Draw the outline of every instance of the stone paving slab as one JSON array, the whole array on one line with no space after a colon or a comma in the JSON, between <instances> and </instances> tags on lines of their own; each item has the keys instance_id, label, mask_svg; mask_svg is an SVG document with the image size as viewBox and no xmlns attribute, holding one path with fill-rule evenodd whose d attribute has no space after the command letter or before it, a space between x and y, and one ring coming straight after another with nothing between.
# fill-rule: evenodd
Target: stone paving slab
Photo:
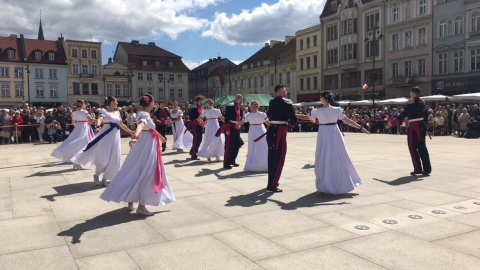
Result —
<instances>
[{"instance_id":1,"label":"stone paving slab","mask_svg":"<svg viewBox=\"0 0 480 270\"><path fill-rule=\"evenodd\" d=\"M478 147L479 141L445 137L435 137L427 142L434 170L430 176L413 177L408 174L412 169L405 136L375 134L370 136L347 133L345 139L349 153L364 183L357 190L345 195L322 195L315 192L314 158L316 133L290 133L288 137L288 152L280 184L285 192L277 194L265 193L267 173L243 172L247 145L241 149L237 161L241 166L228 171L222 170L222 162L189 161L187 152L178 154L168 149L162 158L177 201L169 205L148 208L156 213L154 217L140 217L128 211L125 203L107 203L98 198L104 188L93 186L93 169L72 170L72 165L49 156L55 144L27 144L0 146L0 240L0 269L366 269L478 269L480 228L480 181L477 176L480 155L465 155ZM128 139L122 139L122 161L128 152ZM422 216L415 219L408 216Z\"/></svg>"}]
</instances>

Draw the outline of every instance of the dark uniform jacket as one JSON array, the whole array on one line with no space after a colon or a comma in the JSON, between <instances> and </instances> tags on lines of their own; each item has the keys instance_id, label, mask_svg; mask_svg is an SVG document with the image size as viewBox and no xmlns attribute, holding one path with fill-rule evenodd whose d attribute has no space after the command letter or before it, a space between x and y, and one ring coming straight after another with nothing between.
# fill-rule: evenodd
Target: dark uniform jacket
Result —
<instances>
[{"instance_id":1,"label":"dark uniform jacket","mask_svg":"<svg viewBox=\"0 0 480 270\"><path fill-rule=\"evenodd\" d=\"M419 118L423 118L423 119L426 123L428 119L428 113L426 110L425 102L421 99L417 97L413 99L410 99L406 106L404 110L397 118L392 121L392 126L396 126L397 124L402 122L404 118L413 119Z\"/></svg>"},{"instance_id":2,"label":"dark uniform jacket","mask_svg":"<svg viewBox=\"0 0 480 270\"><path fill-rule=\"evenodd\" d=\"M267 115L270 121L285 121L289 122L292 126L296 126L297 120L293 104L291 100L279 97L277 97L271 100L270 99Z\"/></svg>"},{"instance_id":3,"label":"dark uniform jacket","mask_svg":"<svg viewBox=\"0 0 480 270\"><path fill-rule=\"evenodd\" d=\"M243 117L243 111L240 105L235 102L231 102L226 106L225 115L225 123L230 123L230 121L240 121Z\"/></svg>"},{"instance_id":4,"label":"dark uniform jacket","mask_svg":"<svg viewBox=\"0 0 480 270\"><path fill-rule=\"evenodd\" d=\"M165 125L165 120L168 118L170 118L170 113L166 107L162 109L160 107L154 114L155 120L155 124L158 125Z\"/></svg>"}]
</instances>

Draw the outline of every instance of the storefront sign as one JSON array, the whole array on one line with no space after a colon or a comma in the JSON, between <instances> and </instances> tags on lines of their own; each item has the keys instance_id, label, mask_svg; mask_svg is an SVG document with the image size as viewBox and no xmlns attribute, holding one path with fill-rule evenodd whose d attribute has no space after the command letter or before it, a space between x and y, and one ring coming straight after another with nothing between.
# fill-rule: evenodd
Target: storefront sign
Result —
<instances>
[{"instance_id":1,"label":"storefront sign","mask_svg":"<svg viewBox=\"0 0 480 270\"><path fill-rule=\"evenodd\" d=\"M466 77L454 79L448 79L432 80L432 88L436 93L445 92L465 92L480 91L480 79L479 75L474 77Z\"/></svg>"}]
</instances>

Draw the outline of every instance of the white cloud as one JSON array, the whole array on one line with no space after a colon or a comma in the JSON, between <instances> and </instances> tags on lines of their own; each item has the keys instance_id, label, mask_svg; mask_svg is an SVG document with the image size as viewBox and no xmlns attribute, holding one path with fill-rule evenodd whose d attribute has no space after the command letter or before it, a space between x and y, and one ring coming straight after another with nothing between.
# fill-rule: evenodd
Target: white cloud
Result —
<instances>
[{"instance_id":1,"label":"white cloud","mask_svg":"<svg viewBox=\"0 0 480 270\"><path fill-rule=\"evenodd\" d=\"M202 36L207 37L211 37L222 42L229 44L240 44L244 45L261 44L271 39L276 39L283 40L286 35L294 35L296 31L307 28L320 23L319 16L323 9L326 0L280 0L276 3L271 5L263 3L258 7L252 10L244 10L238 14L233 14L230 16L225 13L216 13L213 21L209 23L209 29L202 32Z\"/></svg>"},{"instance_id":2,"label":"white cloud","mask_svg":"<svg viewBox=\"0 0 480 270\"><path fill-rule=\"evenodd\" d=\"M198 18L193 15L194 11L208 7L224 1L224 0L122 0L39 0L35 1L7 1L2 4L2 16L0 16L0 35L5 36L23 33L27 37L36 37L38 29L38 11L42 9L42 21L45 38L53 40L63 32L67 39L76 39L89 40L91 35L95 38L101 40L119 40L140 39L155 36L167 36L172 39L176 39L180 33L187 31L197 31L205 28L208 23L207 19Z\"/></svg>"}]
</instances>

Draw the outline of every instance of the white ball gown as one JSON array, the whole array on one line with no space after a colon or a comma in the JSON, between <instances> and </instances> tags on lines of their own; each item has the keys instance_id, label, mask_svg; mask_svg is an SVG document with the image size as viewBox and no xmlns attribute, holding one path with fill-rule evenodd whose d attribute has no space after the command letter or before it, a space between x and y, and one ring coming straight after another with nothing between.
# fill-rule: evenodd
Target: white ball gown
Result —
<instances>
[{"instance_id":1,"label":"white ball gown","mask_svg":"<svg viewBox=\"0 0 480 270\"><path fill-rule=\"evenodd\" d=\"M180 118L181 120L176 122L172 122L173 144L172 148L173 150L178 149L183 149L192 147L193 141L193 135L188 131L186 131L186 128L184 124L183 117L183 113L181 110L177 110L177 112L173 114L171 109L170 113L171 115L171 119L174 120Z\"/></svg>"},{"instance_id":2,"label":"white ball gown","mask_svg":"<svg viewBox=\"0 0 480 270\"><path fill-rule=\"evenodd\" d=\"M81 150L92 140L93 136L93 131L90 126L88 122L88 112L85 110L78 110L72 113L72 120L76 122L75 127L66 140L64 141L52 151L51 156L55 157L64 161L65 162L70 162L73 157Z\"/></svg>"},{"instance_id":3,"label":"white ball gown","mask_svg":"<svg viewBox=\"0 0 480 270\"><path fill-rule=\"evenodd\" d=\"M219 128L218 118L222 116L220 109L205 109L201 118L205 117L207 122L202 146L197 155L206 158L221 157L224 155L225 147L225 138L223 133L221 136L217 137L215 135Z\"/></svg>"},{"instance_id":4,"label":"white ball gown","mask_svg":"<svg viewBox=\"0 0 480 270\"><path fill-rule=\"evenodd\" d=\"M130 202L137 202L142 205L147 205L158 206L167 204L176 200L169 183L161 157L161 145L154 136L158 136L155 129L155 125L147 112L139 111L137 118L138 123L143 122L145 125L137 140L137 143L132 147L125 160L120 170L102 194L100 198L106 201L121 202L119 201ZM164 183L164 188L159 192L155 192L155 187L157 182ZM161 178L156 178L156 169L159 164Z\"/></svg>"},{"instance_id":5,"label":"white ball gown","mask_svg":"<svg viewBox=\"0 0 480 270\"><path fill-rule=\"evenodd\" d=\"M263 112L259 112L253 113L251 112L244 115L244 121L250 123L248 135L248 146L247 159L244 167L244 171L259 171L264 172L268 171L268 146L266 140L266 136L257 142L253 141L266 132L266 129L263 123L268 120L267 114Z\"/></svg>"},{"instance_id":6,"label":"white ball gown","mask_svg":"<svg viewBox=\"0 0 480 270\"><path fill-rule=\"evenodd\" d=\"M85 147L72 158L72 163L81 165L85 168L90 168L96 165L96 176L103 172L103 179L113 179L120 169L121 163L121 143L119 123L122 119L118 111L111 113L107 112L105 109L101 109L99 113L100 116L104 117L103 122L104 124L102 128L99 132L93 139L94 142L97 138L101 138L98 142L85 151Z\"/></svg>"},{"instance_id":7,"label":"white ball gown","mask_svg":"<svg viewBox=\"0 0 480 270\"><path fill-rule=\"evenodd\" d=\"M351 160L346 147L344 139L337 125L337 121L346 117L342 108L338 107L327 107L312 110L309 116L311 120L318 119L319 125L317 136L317 142L315 158L315 164L316 186L317 191L334 194L342 194L347 193L353 190L362 183L362 182Z\"/></svg>"}]
</instances>

